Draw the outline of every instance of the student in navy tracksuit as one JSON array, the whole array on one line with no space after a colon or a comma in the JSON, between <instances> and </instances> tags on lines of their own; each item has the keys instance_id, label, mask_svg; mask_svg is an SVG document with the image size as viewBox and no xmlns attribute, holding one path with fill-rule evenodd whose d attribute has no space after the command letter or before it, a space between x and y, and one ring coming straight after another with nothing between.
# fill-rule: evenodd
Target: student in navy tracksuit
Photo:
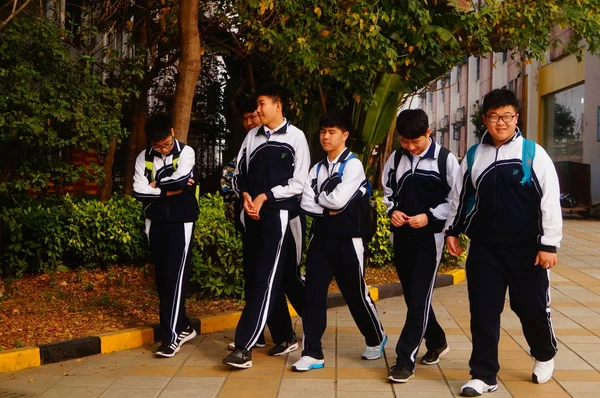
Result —
<instances>
[{"instance_id":1,"label":"student in navy tracksuit","mask_svg":"<svg viewBox=\"0 0 600 398\"><path fill-rule=\"evenodd\" d=\"M453 154L430 138L429 122L426 113L420 109L402 111L397 117L396 128L402 148L392 153L385 165L382 175L384 191L383 201L390 217L395 266L403 288L407 311L406 321L396 347L396 364L390 369L389 380L396 382L407 382L414 374L416 356L421 342L425 337L427 350L420 363L431 365L439 362L439 357L448 352L448 346L444 332L436 320L431 301L437 272L443 251L444 237L442 231L450 209L448 196L458 170L458 163Z\"/></svg>"},{"instance_id":2,"label":"student in navy tracksuit","mask_svg":"<svg viewBox=\"0 0 600 398\"><path fill-rule=\"evenodd\" d=\"M156 350L156 355L162 357L173 357L180 349L181 345L195 337L197 332L190 326L185 309L186 287L190 277L191 245L194 224L198 216L198 203L192 188L195 159L194 150L175 139L169 116L163 115L155 115L148 120L145 127L146 138L151 145L136 158L133 189L135 197L143 203L146 216L146 231L155 268L155 275L160 304L160 333L163 344Z\"/></svg>"},{"instance_id":3,"label":"student in navy tracksuit","mask_svg":"<svg viewBox=\"0 0 600 398\"><path fill-rule=\"evenodd\" d=\"M299 315L302 315L302 299L304 292L304 282L299 273L299 264L302 236L299 202L304 182L307 177L310 161L308 146L304 133L286 120L283 115L284 93L280 86L266 86L257 92L257 112L263 126L252 129L247 135L238 154L238 164L234 174L233 187L242 200L244 209L240 217L244 227L243 238L243 261L245 280L251 284L247 290L246 303L236 329L235 340L235 350L223 360L224 364L239 368L248 368L252 366L251 348L256 344L267 322L275 345L267 354L274 356L283 355L298 348L285 298L286 294Z\"/></svg>"},{"instance_id":4,"label":"student in navy tracksuit","mask_svg":"<svg viewBox=\"0 0 600 398\"><path fill-rule=\"evenodd\" d=\"M535 383L545 383L552 377L557 346L550 314L550 292L549 271L557 262L557 252L562 236L562 221L558 177L552 161L542 147L530 141L526 142L517 127L519 105L515 94L511 90L497 89L485 96L482 107L483 119L487 129L470 162L463 160L456 184L452 192L452 209L446 225L447 246L451 254L458 255L463 251L458 244L458 234L465 233L471 240L466 266L471 317L471 329L473 349L470 364L472 379L460 389L463 396L476 396L497 390L498 348L501 315L508 287L511 308L519 317L534 360L532 379ZM534 148L534 155L526 151L528 147Z\"/></svg>"},{"instance_id":5,"label":"student in navy tracksuit","mask_svg":"<svg viewBox=\"0 0 600 398\"><path fill-rule=\"evenodd\" d=\"M327 322L327 297L329 284L334 276L352 315L365 339L367 347L362 355L363 359L376 359L381 356L387 339L364 279L365 255L365 238L368 233L367 209L369 202L367 191L367 182L361 161L346 148L345 142L348 137L351 121L346 115L338 111L330 111L320 121L320 141L328 156L312 168L304 188L301 205L304 212L314 217L312 228L313 234L308 251L306 263L306 287L303 320L304 335L302 358L291 367L296 371L305 371L324 367L324 360L321 339L325 331Z\"/></svg>"}]
</instances>

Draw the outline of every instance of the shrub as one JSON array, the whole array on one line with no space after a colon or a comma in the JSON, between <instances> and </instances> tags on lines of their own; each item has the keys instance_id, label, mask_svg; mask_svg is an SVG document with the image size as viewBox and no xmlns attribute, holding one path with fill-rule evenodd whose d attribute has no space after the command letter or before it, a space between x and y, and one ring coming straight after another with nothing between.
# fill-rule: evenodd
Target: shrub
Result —
<instances>
[{"instance_id":1,"label":"shrub","mask_svg":"<svg viewBox=\"0 0 600 398\"><path fill-rule=\"evenodd\" d=\"M114 197L106 203L95 200L76 198L67 195L51 199L22 202L17 206L10 208L4 207L0 214L0 274L7 276L20 277L26 272L38 272L55 269L61 266L72 268L80 266L89 267L105 266L120 263L142 263L148 255L146 239L142 229L143 225L141 205L130 197Z\"/></svg>"},{"instance_id":2,"label":"shrub","mask_svg":"<svg viewBox=\"0 0 600 398\"><path fill-rule=\"evenodd\" d=\"M378 268L391 265L393 260L393 246L390 240L390 222L387 215L386 206L383 204L381 191L375 191L377 206L378 219L377 224L377 229L376 233L368 245L368 265L370 265Z\"/></svg>"},{"instance_id":3,"label":"shrub","mask_svg":"<svg viewBox=\"0 0 600 398\"><path fill-rule=\"evenodd\" d=\"M200 288L214 297L244 297L244 287L242 263L242 241L234 226L225 216L225 204L222 197L217 194L208 194L199 199L200 213L195 226L194 237L195 244L192 250L192 273L191 280L199 284Z\"/></svg>"}]
</instances>

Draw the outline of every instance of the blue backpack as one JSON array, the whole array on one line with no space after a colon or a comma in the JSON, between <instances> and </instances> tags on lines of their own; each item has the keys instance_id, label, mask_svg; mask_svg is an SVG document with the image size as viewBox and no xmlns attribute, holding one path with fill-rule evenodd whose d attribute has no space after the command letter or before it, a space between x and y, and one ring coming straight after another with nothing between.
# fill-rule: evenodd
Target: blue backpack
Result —
<instances>
[{"instance_id":1,"label":"blue backpack","mask_svg":"<svg viewBox=\"0 0 600 398\"><path fill-rule=\"evenodd\" d=\"M523 138L522 151L522 166L523 176L520 182L521 185L527 185L531 186L532 182L532 165L536 150L536 145L534 141ZM466 159L469 172L471 176L476 151L479 145L479 142L469 148L466 155ZM470 213L474 206L475 202L475 197L474 195L469 198L467 205L467 214Z\"/></svg>"}]
</instances>

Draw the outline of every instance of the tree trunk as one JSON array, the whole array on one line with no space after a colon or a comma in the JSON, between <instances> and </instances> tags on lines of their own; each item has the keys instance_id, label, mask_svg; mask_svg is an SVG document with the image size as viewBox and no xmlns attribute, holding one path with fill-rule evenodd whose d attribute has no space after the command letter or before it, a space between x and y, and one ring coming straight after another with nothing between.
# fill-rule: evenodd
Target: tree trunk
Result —
<instances>
[{"instance_id":1,"label":"tree trunk","mask_svg":"<svg viewBox=\"0 0 600 398\"><path fill-rule=\"evenodd\" d=\"M104 170L104 180L101 188L100 197L101 202L107 202L111 198L113 182L113 168L115 156L116 148L116 140L117 139L113 138L110 143L109 148L105 157L103 166Z\"/></svg>"},{"instance_id":2,"label":"tree trunk","mask_svg":"<svg viewBox=\"0 0 600 398\"><path fill-rule=\"evenodd\" d=\"M123 193L127 195L131 195L133 191L133 180L135 169L135 161L138 155L146 147L145 138L145 124L148 118L147 92L145 85L141 85L140 96L134 100L131 115L131 126L130 128L131 134L128 142L126 164L124 175L124 182Z\"/></svg>"},{"instance_id":3,"label":"tree trunk","mask_svg":"<svg viewBox=\"0 0 600 398\"><path fill-rule=\"evenodd\" d=\"M193 99L201 67L201 51L198 24L199 0L181 0L179 7L179 22L181 49L181 55L178 66L178 72L174 106L173 111L173 128L177 139L185 143L187 139L190 121Z\"/></svg>"}]
</instances>

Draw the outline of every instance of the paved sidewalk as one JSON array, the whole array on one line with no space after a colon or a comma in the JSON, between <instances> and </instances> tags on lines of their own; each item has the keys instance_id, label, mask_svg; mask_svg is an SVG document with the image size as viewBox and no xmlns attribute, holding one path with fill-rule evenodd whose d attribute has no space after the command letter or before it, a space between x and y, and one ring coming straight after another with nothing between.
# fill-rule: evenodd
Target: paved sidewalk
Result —
<instances>
[{"instance_id":1,"label":"paved sidewalk","mask_svg":"<svg viewBox=\"0 0 600 398\"><path fill-rule=\"evenodd\" d=\"M291 372L290 367L299 357L299 350L286 357L267 357L266 352L270 346L253 351L253 369L231 371L220 363L227 353L226 346L233 336L233 330L200 336L188 344L173 359L156 359L152 353L156 346L84 358L8 374L0 374L0 397L160 397L291 397L295 398L396 397L457 397L461 385L469 379L468 360L471 350L466 282L457 285L435 290L434 305L437 318L446 331L451 349L438 365L431 366L417 365L415 378L406 384L391 384L386 380L388 365L395 361L394 347L405 318L405 307L402 296L376 302L389 338L386 357L372 362L359 359L365 344L345 306L328 310L328 328L323 341L326 358L325 368L304 373ZM553 323L559 342L554 379L543 385L535 385L530 381L532 364L518 319L507 306L503 314L500 347L500 389L490 397L600 397L600 226L600 221L567 220L565 224L563 246L559 253L560 262L552 274ZM302 330L301 320L296 319L296 330L301 336Z\"/></svg>"}]
</instances>

